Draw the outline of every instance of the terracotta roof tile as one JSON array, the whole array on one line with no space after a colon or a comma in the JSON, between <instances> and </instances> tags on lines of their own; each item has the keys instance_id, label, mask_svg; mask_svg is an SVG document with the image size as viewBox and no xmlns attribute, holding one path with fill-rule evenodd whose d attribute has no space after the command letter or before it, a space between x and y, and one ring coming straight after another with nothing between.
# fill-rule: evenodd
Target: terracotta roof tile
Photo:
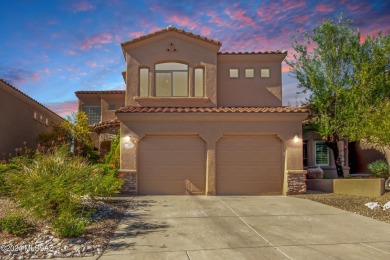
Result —
<instances>
[{"instance_id":1,"label":"terracotta roof tile","mask_svg":"<svg viewBox=\"0 0 390 260\"><path fill-rule=\"evenodd\" d=\"M124 90L100 90L96 91L77 91L75 92L76 96L78 94L125 94L126 91Z\"/></svg>"},{"instance_id":2,"label":"terracotta roof tile","mask_svg":"<svg viewBox=\"0 0 390 260\"><path fill-rule=\"evenodd\" d=\"M203 36L178 28L175 27L171 25L167 27L149 34L144 35L122 43L121 44L122 47L139 41L156 36L164 33L169 31L173 31L186 35L205 41L216 45L220 46L223 44L222 43L216 40L211 39L204 36Z\"/></svg>"},{"instance_id":3,"label":"terracotta roof tile","mask_svg":"<svg viewBox=\"0 0 390 260\"><path fill-rule=\"evenodd\" d=\"M218 55L245 55L262 54L287 54L287 51L285 50L278 50L274 51L269 51L247 52L218 52Z\"/></svg>"},{"instance_id":4,"label":"terracotta roof tile","mask_svg":"<svg viewBox=\"0 0 390 260\"><path fill-rule=\"evenodd\" d=\"M292 107L124 107L117 110L116 113L307 113L310 111L307 109L298 108Z\"/></svg>"},{"instance_id":5,"label":"terracotta roof tile","mask_svg":"<svg viewBox=\"0 0 390 260\"><path fill-rule=\"evenodd\" d=\"M9 83L3 79L0 78L0 82L2 82L11 88L15 90L20 93L26 97L39 105L48 111L56 116L62 120L65 120L61 116L51 110L47 107L36 100L32 98Z\"/></svg>"},{"instance_id":6,"label":"terracotta roof tile","mask_svg":"<svg viewBox=\"0 0 390 260\"><path fill-rule=\"evenodd\" d=\"M118 119L114 119L112 120L106 121L94 124L93 126L92 124L92 129L97 132L103 129L114 127L116 127L120 125L120 121Z\"/></svg>"}]
</instances>

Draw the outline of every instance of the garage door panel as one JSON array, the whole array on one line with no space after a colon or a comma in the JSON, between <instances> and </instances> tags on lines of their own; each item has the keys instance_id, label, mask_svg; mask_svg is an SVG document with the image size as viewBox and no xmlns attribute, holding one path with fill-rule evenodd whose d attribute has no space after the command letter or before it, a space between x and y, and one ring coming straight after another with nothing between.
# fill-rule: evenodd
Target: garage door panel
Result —
<instances>
[{"instance_id":1,"label":"garage door panel","mask_svg":"<svg viewBox=\"0 0 390 260\"><path fill-rule=\"evenodd\" d=\"M138 185L139 194L204 194L205 186L205 158L204 143L199 137L177 136L155 136L147 137L141 141L140 149L140 153Z\"/></svg>"},{"instance_id":2,"label":"garage door panel","mask_svg":"<svg viewBox=\"0 0 390 260\"><path fill-rule=\"evenodd\" d=\"M275 136L229 136L221 138L217 146L217 194L247 195L270 194L281 194L283 181L281 143Z\"/></svg>"}]
</instances>

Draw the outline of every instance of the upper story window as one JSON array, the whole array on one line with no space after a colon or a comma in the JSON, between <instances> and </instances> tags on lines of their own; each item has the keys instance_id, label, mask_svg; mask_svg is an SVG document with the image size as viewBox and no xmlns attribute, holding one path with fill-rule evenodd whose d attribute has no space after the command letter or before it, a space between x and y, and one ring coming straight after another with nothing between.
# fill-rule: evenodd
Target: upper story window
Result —
<instances>
[{"instance_id":1,"label":"upper story window","mask_svg":"<svg viewBox=\"0 0 390 260\"><path fill-rule=\"evenodd\" d=\"M88 118L88 124L91 125L96 124L94 123L99 123L101 119L101 107L99 106L84 106L84 109L83 109L86 114Z\"/></svg>"},{"instance_id":2,"label":"upper story window","mask_svg":"<svg viewBox=\"0 0 390 260\"><path fill-rule=\"evenodd\" d=\"M34 119L37 119L37 112L34 112Z\"/></svg>"},{"instance_id":3,"label":"upper story window","mask_svg":"<svg viewBox=\"0 0 390 260\"><path fill-rule=\"evenodd\" d=\"M49 119L47 117L45 120L45 125L48 126L49 124Z\"/></svg>"},{"instance_id":4,"label":"upper story window","mask_svg":"<svg viewBox=\"0 0 390 260\"><path fill-rule=\"evenodd\" d=\"M229 69L229 77L232 78L239 78L239 69Z\"/></svg>"},{"instance_id":5,"label":"upper story window","mask_svg":"<svg viewBox=\"0 0 390 260\"><path fill-rule=\"evenodd\" d=\"M139 96L141 97L145 97L149 96L149 88L150 90L149 84L150 86L149 79L149 68L140 68L139 73L140 82L139 89Z\"/></svg>"},{"instance_id":6,"label":"upper story window","mask_svg":"<svg viewBox=\"0 0 390 260\"><path fill-rule=\"evenodd\" d=\"M262 69L260 71L261 78L269 78L270 76L270 69L266 68Z\"/></svg>"},{"instance_id":7,"label":"upper story window","mask_svg":"<svg viewBox=\"0 0 390 260\"><path fill-rule=\"evenodd\" d=\"M188 65L186 64L171 62L166 63L155 64L155 88L157 97L189 97L188 76Z\"/></svg>"},{"instance_id":8,"label":"upper story window","mask_svg":"<svg viewBox=\"0 0 390 260\"><path fill-rule=\"evenodd\" d=\"M205 83L204 76L204 68L195 68L194 71L194 79L195 93L195 97L204 97L205 91L204 87Z\"/></svg>"},{"instance_id":9,"label":"upper story window","mask_svg":"<svg viewBox=\"0 0 390 260\"><path fill-rule=\"evenodd\" d=\"M315 164L318 166L328 166L329 164L329 153L328 146L322 141L318 141L316 142L315 143Z\"/></svg>"},{"instance_id":10,"label":"upper story window","mask_svg":"<svg viewBox=\"0 0 390 260\"><path fill-rule=\"evenodd\" d=\"M249 69L245 69L245 78L254 78L254 69L252 68L247 68Z\"/></svg>"}]
</instances>

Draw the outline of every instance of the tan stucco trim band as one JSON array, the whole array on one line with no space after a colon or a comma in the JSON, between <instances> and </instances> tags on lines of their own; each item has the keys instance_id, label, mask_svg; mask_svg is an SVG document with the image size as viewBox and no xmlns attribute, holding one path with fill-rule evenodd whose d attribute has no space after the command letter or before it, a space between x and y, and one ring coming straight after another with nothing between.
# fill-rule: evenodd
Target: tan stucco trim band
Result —
<instances>
[{"instance_id":1,"label":"tan stucco trim band","mask_svg":"<svg viewBox=\"0 0 390 260\"><path fill-rule=\"evenodd\" d=\"M295 174L299 175L300 174L305 175L307 174L307 170L287 170L287 174Z\"/></svg>"}]
</instances>

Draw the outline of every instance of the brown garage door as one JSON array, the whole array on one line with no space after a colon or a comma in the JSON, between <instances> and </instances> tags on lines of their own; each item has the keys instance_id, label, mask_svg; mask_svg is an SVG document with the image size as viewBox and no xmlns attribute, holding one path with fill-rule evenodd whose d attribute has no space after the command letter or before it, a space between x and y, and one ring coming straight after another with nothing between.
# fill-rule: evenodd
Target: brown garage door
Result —
<instances>
[{"instance_id":1,"label":"brown garage door","mask_svg":"<svg viewBox=\"0 0 390 260\"><path fill-rule=\"evenodd\" d=\"M205 186L205 152L204 143L199 137L193 136L147 136L140 143L139 163L138 194L204 194Z\"/></svg>"},{"instance_id":2,"label":"brown garage door","mask_svg":"<svg viewBox=\"0 0 390 260\"><path fill-rule=\"evenodd\" d=\"M280 140L274 136L227 136L220 139L217 145L217 194L224 195L248 195L271 194L282 194L283 181L282 158L282 145Z\"/></svg>"}]
</instances>

